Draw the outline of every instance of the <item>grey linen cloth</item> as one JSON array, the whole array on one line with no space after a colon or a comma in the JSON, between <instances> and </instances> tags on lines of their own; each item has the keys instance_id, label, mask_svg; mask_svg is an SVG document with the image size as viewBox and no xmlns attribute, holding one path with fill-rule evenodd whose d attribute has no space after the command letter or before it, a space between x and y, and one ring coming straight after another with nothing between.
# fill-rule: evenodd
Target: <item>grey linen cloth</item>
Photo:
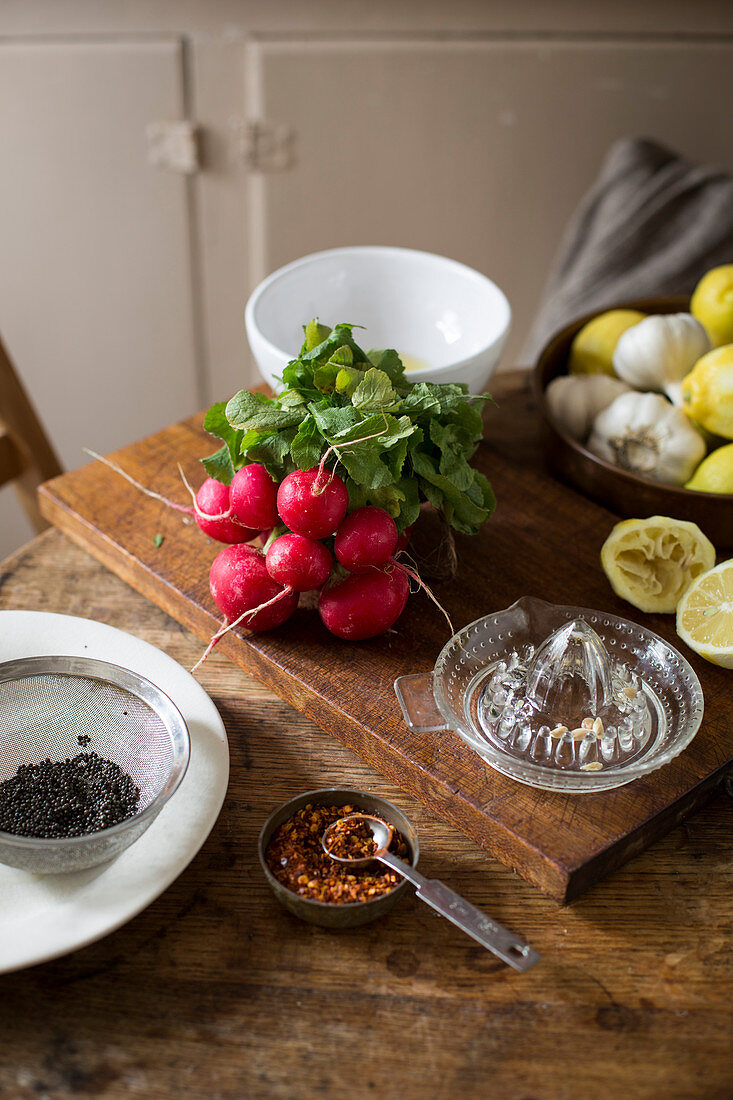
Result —
<instances>
[{"instance_id":1,"label":"grey linen cloth","mask_svg":"<svg viewBox=\"0 0 733 1100\"><path fill-rule=\"evenodd\" d=\"M520 357L520 363L534 364L540 350L556 331L585 312L607 308L625 300L657 294L690 294L701 276L712 267L733 261L733 177L715 166L693 164L650 139L621 139L609 149L596 181L581 202L566 229L546 283L541 304Z\"/></svg>"}]
</instances>

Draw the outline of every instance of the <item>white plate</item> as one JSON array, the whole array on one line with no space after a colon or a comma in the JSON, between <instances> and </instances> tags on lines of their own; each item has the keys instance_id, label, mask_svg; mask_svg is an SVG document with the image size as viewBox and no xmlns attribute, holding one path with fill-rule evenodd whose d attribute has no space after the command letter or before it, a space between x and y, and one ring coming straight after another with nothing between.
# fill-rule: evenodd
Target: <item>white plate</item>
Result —
<instances>
[{"instance_id":1,"label":"white plate","mask_svg":"<svg viewBox=\"0 0 733 1100\"><path fill-rule=\"evenodd\" d=\"M134 917L164 891L187 866L204 843L219 814L228 784L229 754L225 730L216 707L195 679L174 660L146 642L105 624L66 615L26 611L0 611L0 662L26 657L59 654L89 657L115 663L145 676L167 694L181 711L191 734L190 766L178 790L143 836L112 862L84 871L60 875L37 875L0 865L0 974L55 958L100 939Z\"/></svg>"}]
</instances>

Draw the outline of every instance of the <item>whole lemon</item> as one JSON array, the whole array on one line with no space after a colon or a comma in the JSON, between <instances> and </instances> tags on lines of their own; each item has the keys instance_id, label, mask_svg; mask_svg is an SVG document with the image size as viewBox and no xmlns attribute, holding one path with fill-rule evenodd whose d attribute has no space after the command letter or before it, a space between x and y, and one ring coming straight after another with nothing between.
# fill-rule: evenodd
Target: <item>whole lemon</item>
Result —
<instances>
[{"instance_id":1,"label":"whole lemon","mask_svg":"<svg viewBox=\"0 0 733 1100\"><path fill-rule=\"evenodd\" d=\"M733 494L733 442L718 448L710 453L700 464L695 471L691 479L685 484L685 488L706 492Z\"/></svg>"},{"instance_id":2,"label":"whole lemon","mask_svg":"<svg viewBox=\"0 0 733 1100\"><path fill-rule=\"evenodd\" d=\"M577 333L572 343L569 356L568 369L570 374L596 374L601 373L615 376L612 363L614 350L619 339L623 332L644 319L645 314L634 310L619 309L604 312L591 319Z\"/></svg>"},{"instance_id":3,"label":"whole lemon","mask_svg":"<svg viewBox=\"0 0 733 1100\"><path fill-rule=\"evenodd\" d=\"M693 293L690 308L693 315L703 324L714 347L733 343L733 264L727 264L712 269L703 276Z\"/></svg>"},{"instance_id":4,"label":"whole lemon","mask_svg":"<svg viewBox=\"0 0 733 1100\"><path fill-rule=\"evenodd\" d=\"M729 440L733 439L733 343L712 350L700 358L681 384L682 407L687 415L708 431Z\"/></svg>"}]
</instances>

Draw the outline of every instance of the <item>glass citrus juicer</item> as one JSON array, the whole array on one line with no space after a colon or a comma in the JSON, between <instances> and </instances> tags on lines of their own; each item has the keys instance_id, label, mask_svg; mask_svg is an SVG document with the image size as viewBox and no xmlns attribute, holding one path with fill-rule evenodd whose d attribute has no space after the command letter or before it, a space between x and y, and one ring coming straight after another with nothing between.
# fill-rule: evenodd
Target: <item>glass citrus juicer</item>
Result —
<instances>
[{"instance_id":1,"label":"glass citrus juicer","mask_svg":"<svg viewBox=\"0 0 733 1100\"><path fill-rule=\"evenodd\" d=\"M439 654L433 672L399 677L394 685L408 728L417 733L453 730L487 763L501 773L530 786L571 793L598 792L624 785L668 763L690 743L702 721L703 697L698 678L685 658L661 637L634 623L591 609L553 604L526 596L504 610L478 619L454 635Z\"/></svg>"}]
</instances>

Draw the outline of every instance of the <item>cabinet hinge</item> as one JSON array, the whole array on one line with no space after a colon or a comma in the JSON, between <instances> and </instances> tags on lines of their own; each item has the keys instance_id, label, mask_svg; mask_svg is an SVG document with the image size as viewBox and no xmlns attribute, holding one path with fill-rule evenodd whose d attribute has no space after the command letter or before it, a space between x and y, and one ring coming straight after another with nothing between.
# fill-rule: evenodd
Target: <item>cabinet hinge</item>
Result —
<instances>
[{"instance_id":1,"label":"cabinet hinge","mask_svg":"<svg viewBox=\"0 0 733 1100\"><path fill-rule=\"evenodd\" d=\"M195 174L200 166L198 130L195 124L187 120L157 121L147 124L145 133L147 146L148 163L156 167L186 174Z\"/></svg>"},{"instance_id":2,"label":"cabinet hinge","mask_svg":"<svg viewBox=\"0 0 733 1100\"><path fill-rule=\"evenodd\" d=\"M295 128L287 124L259 120L232 118L230 124L235 136L234 151L235 159L245 165L249 170L264 173L286 171L295 166L295 143L296 133Z\"/></svg>"}]
</instances>

